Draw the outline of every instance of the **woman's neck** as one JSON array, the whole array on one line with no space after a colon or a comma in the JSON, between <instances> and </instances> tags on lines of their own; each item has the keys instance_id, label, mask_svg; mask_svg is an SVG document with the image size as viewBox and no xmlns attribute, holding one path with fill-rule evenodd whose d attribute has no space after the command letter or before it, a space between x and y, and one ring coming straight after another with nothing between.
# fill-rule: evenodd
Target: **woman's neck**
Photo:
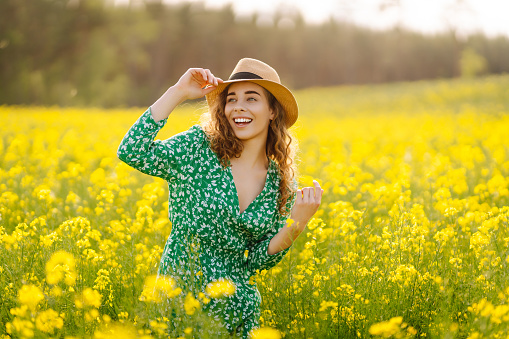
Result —
<instances>
[{"instance_id":1,"label":"woman's neck","mask_svg":"<svg viewBox=\"0 0 509 339\"><path fill-rule=\"evenodd\" d=\"M250 168L258 168L263 167L264 169L268 169L269 163L266 152L266 143L254 142L257 140L251 140L243 143L243 149L241 154L239 158L230 159L233 162L242 163L243 167Z\"/></svg>"}]
</instances>

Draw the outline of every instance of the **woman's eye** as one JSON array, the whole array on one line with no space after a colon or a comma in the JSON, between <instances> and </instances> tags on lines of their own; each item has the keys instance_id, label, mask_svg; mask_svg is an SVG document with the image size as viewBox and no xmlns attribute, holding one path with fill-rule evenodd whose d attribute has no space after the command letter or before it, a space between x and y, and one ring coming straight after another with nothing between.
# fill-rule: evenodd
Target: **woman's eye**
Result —
<instances>
[{"instance_id":1,"label":"woman's eye","mask_svg":"<svg viewBox=\"0 0 509 339\"><path fill-rule=\"evenodd\" d=\"M233 102L237 99L231 98L230 98L226 100L228 101L226 102Z\"/></svg>"},{"instance_id":2,"label":"woman's eye","mask_svg":"<svg viewBox=\"0 0 509 339\"><path fill-rule=\"evenodd\" d=\"M246 100L250 101L255 101L257 100L253 97L251 97Z\"/></svg>"}]
</instances>

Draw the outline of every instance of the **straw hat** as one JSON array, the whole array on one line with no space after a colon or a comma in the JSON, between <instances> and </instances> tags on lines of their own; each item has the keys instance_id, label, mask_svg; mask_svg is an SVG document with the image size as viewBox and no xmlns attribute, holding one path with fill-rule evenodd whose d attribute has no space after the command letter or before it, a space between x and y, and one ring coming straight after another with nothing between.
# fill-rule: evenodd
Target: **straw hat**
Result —
<instances>
[{"instance_id":1,"label":"straw hat","mask_svg":"<svg viewBox=\"0 0 509 339\"><path fill-rule=\"evenodd\" d=\"M216 101L219 95L229 84L244 81L249 81L257 84L263 87L271 93L283 107L286 113L286 127L288 128L294 124L298 116L298 106L295 98L289 89L282 85L279 77L277 73L272 67L261 61L249 58L244 58L239 61L228 80L220 83L214 91L206 95L206 97L209 108L213 105L211 104Z\"/></svg>"}]
</instances>

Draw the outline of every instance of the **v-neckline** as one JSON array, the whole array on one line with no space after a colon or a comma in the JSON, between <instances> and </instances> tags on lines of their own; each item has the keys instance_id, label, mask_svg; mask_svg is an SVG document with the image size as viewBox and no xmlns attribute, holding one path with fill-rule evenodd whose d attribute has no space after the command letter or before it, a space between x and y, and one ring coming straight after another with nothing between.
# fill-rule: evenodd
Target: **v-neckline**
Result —
<instances>
[{"instance_id":1,"label":"v-neckline","mask_svg":"<svg viewBox=\"0 0 509 339\"><path fill-rule=\"evenodd\" d=\"M235 209L237 212L238 216L243 216L247 210L251 209L250 208L266 190L269 182L269 178L272 168L273 164L273 160L269 158L269 165L268 167L266 176L264 186L260 193L251 201L245 209L245 210L241 212L240 209L240 202L238 194L237 187L236 187L230 162L228 161L229 166L228 166L227 170L230 175L232 190L234 191L235 203Z\"/></svg>"}]
</instances>

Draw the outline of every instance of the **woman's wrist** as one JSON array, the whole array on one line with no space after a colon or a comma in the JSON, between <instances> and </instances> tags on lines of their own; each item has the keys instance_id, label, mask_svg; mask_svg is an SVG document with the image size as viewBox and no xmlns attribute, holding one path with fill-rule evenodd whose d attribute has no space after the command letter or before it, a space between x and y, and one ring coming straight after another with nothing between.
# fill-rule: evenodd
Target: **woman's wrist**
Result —
<instances>
[{"instance_id":1,"label":"woman's wrist","mask_svg":"<svg viewBox=\"0 0 509 339\"><path fill-rule=\"evenodd\" d=\"M170 92L170 95L175 97L175 99L179 104L187 100L188 98L187 96L188 94L184 89L180 87L178 83L177 83L169 88L168 88L167 92Z\"/></svg>"},{"instance_id":2,"label":"woman's wrist","mask_svg":"<svg viewBox=\"0 0 509 339\"><path fill-rule=\"evenodd\" d=\"M291 214L290 218L293 222L292 221L292 226L295 225L295 227L302 229L306 226L310 219L311 218L307 218L300 216L292 216Z\"/></svg>"}]
</instances>

